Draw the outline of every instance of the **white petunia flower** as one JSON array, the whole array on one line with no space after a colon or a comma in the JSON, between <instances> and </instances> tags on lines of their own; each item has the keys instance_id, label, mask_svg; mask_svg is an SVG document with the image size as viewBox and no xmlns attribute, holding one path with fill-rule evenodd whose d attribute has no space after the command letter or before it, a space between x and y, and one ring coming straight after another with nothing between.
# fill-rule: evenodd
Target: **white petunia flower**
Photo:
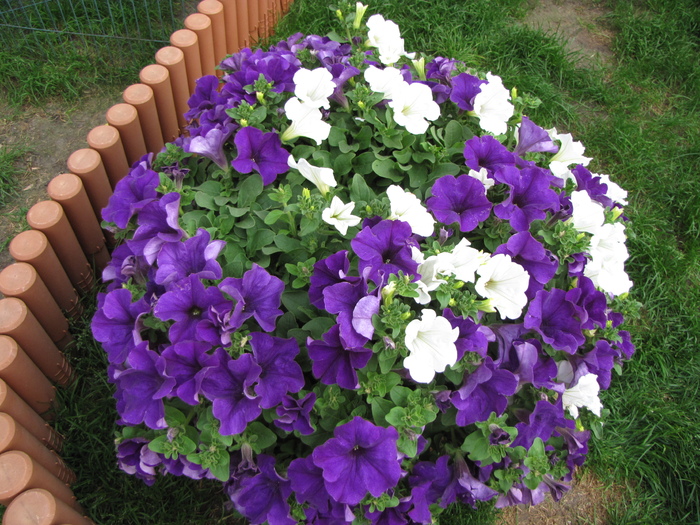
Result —
<instances>
[{"instance_id":1,"label":"white petunia flower","mask_svg":"<svg viewBox=\"0 0 700 525\"><path fill-rule=\"evenodd\" d=\"M466 238L462 238L458 244L453 249L451 253L451 273L457 279L464 282L475 283L475 274L478 268L491 259L490 254L484 252L471 247L469 242Z\"/></svg>"},{"instance_id":2,"label":"white petunia flower","mask_svg":"<svg viewBox=\"0 0 700 525\"><path fill-rule=\"evenodd\" d=\"M281 134L281 141L288 141L297 137L305 137L310 138L320 145L322 141L328 138L331 127L328 123L323 121L321 111L317 108L301 102L298 98L292 97L285 103L284 110L287 117L292 121L289 127Z\"/></svg>"},{"instance_id":3,"label":"white petunia flower","mask_svg":"<svg viewBox=\"0 0 700 525\"><path fill-rule=\"evenodd\" d=\"M593 174L594 178L596 176L601 178L601 182L607 185L607 191L605 195L613 201L624 206L628 204L627 200L628 192L621 187L617 184L610 180L610 176L606 174Z\"/></svg>"},{"instance_id":4,"label":"white petunia flower","mask_svg":"<svg viewBox=\"0 0 700 525\"><path fill-rule=\"evenodd\" d=\"M478 294L490 300L490 305L497 310L501 318L516 319L521 315L523 307L527 304L527 297L525 293L529 285L530 276L522 266L512 261L511 256L504 254L498 254L493 256L484 264L477 269L479 277L475 285L475 289Z\"/></svg>"},{"instance_id":5,"label":"white petunia flower","mask_svg":"<svg viewBox=\"0 0 700 525\"><path fill-rule=\"evenodd\" d=\"M317 167L310 164L307 160L302 158L297 163L294 159L292 155L289 155L288 164L291 168L296 169L308 180L310 181L318 188L322 195L326 195L331 187L336 187L337 183L334 177L334 173L331 168Z\"/></svg>"},{"instance_id":6,"label":"white petunia flower","mask_svg":"<svg viewBox=\"0 0 700 525\"><path fill-rule=\"evenodd\" d=\"M569 166L581 164L586 167L592 159L584 156L585 148L581 142L574 142L571 134L558 134L555 127L550 130L546 130L553 140L559 140L561 144L558 152L551 158L549 166L552 174L562 179L572 178L573 174L569 171Z\"/></svg>"},{"instance_id":7,"label":"white petunia flower","mask_svg":"<svg viewBox=\"0 0 700 525\"><path fill-rule=\"evenodd\" d=\"M591 259L585 263L584 275L592 280L595 286L607 293L617 296L628 292L633 284L623 266L629 255L625 244L626 238L624 231L624 226L621 222L611 224L604 224L591 239L589 250Z\"/></svg>"},{"instance_id":8,"label":"white petunia flower","mask_svg":"<svg viewBox=\"0 0 700 525\"><path fill-rule=\"evenodd\" d=\"M368 32L368 44L378 49L380 62L386 65L391 65L398 61L403 55L413 59L416 53L406 53L404 47L404 41L400 34L400 30L398 25L392 21L386 20L379 14L375 14L370 17L367 22Z\"/></svg>"},{"instance_id":9,"label":"white petunia flower","mask_svg":"<svg viewBox=\"0 0 700 525\"><path fill-rule=\"evenodd\" d=\"M452 265L452 253L444 252L429 257L425 260L422 253L416 248L412 246L412 259L420 264L417 270L421 277L417 283L419 296L415 299L418 304L428 304L432 299L429 294L447 281L439 276L449 275L452 274L454 269Z\"/></svg>"},{"instance_id":10,"label":"white petunia flower","mask_svg":"<svg viewBox=\"0 0 700 525\"><path fill-rule=\"evenodd\" d=\"M370 65L364 72L364 78L368 83L372 91L384 94L387 99L393 98L393 92L400 90L409 83L406 83L399 69L390 66L382 69Z\"/></svg>"},{"instance_id":11,"label":"white petunia flower","mask_svg":"<svg viewBox=\"0 0 700 525\"><path fill-rule=\"evenodd\" d=\"M328 98L332 95L336 87L333 81L333 76L325 67L320 67L313 70L304 69L300 69L294 74L293 79L295 86L294 94L299 98L301 102L313 107L318 108L322 107L328 109L330 106Z\"/></svg>"},{"instance_id":12,"label":"white petunia flower","mask_svg":"<svg viewBox=\"0 0 700 525\"><path fill-rule=\"evenodd\" d=\"M484 191L486 192L495 185L494 179L488 177L488 170L485 168L481 168L478 172L474 170L469 169L468 175L480 181L484 186Z\"/></svg>"},{"instance_id":13,"label":"white petunia flower","mask_svg":"<svg viewBox=\"0 0 700 525\"><path fill-rule=\"evenodd\" d=\"M335 227L342 235L346 234L349 227L354 227L361 221L360 217L352 215L355 205L354 201L344 205L341 199L334 195L330 207L323 210L322 215L322 219L327 223Z\"/></svg>"},{"instance_id":14,"label":"white petunia flower","mask_svg":"<svg viewBox=\"0 0 700 525\"><path fill-rule=\"evenodd\" d=\"M435 220L417 197L413 194L396 185L392 185L387 188L386 193L389 199L391 208L391 215L389 218L393 220L400 220L408 223L411 227L413 233L425 237L432 235L434 231Z\"/></svg>"},{"instance_id":15,"label":"white petunia flower","mask_svg":"<svg viewBox=\"0 0 700 525\"><path fill-rule=\"evenodd\" d=\"M574 226L577 231L595 234L603 225L605 219L604 208L601 204L591 199L587 191L575 191L571 193L572 215L571 219Z\"/></svg>"},{"instance_id":16,"label":"white petunia flower","mask_svg":"<svg viewBox=\"0 0 700 525\"><path fill-rule=\"evenodd\" d=\"M429 383L434 377L436 372L444 372L446 366L454 365L457 360L457 351L455 343L459 335L459 328L453 328L448 320L429 309L423 309L421 315L421 320L415 319L408 324L405 331L405 343L410 353L404 360L404 366L409 372L411 378L420 383Z\"/></svg>"},{"instance_id":17,"label":"white petunia flower","mask_svg":"<svg viewBox=\"0 0 700 525\"><path fill-rule=\"evenodd\" d=\"M587 408L596 415L600 417L603 406L598 396L600 388L597 379L597 375L589 373L581 377L576 385L565 390L562 397L563 405L575 419L579 417L579 408Z\"/></svg>"},{"instance_id":18,"label":"white petunia flower","mask_svg":"<svg viewBox=\"0 0 700 525\"><path fill-rule=\"evenodd\" d=\"M438 104L433 100L432 91L426 84L415 83L409 84L405 83L392 92L392 98L388 104L393 110L393 116L396 123L406 128L406 130L415 135L425 133L429 125L428 121L436 120L440 115L440 109Z\"/></svg>"},{"instance_id":19,"label":"white petunia flower","mask_svg":"<svg viewBox=\"0 0 700 525\"><path fill-rule=\"evenodd\" d=\"M474 97L474 113L479 119L481 128L496 135L502 134L507 131L507 123L514 113L514 107L510 102L510 93L503 85L501 78L488 72L487 75L487 83L480 86L481 91Z\"/></svg>"}]
</instances>

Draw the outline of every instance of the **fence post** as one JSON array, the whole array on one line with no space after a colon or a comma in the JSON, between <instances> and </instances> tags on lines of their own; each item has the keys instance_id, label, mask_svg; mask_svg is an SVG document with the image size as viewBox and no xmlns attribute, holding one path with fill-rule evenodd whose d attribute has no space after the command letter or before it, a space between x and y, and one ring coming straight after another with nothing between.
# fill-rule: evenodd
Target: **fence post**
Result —
<instances>
[{"instance_id":1,"label":"fence post","mask_svg":"<svg viewBox=\"0 0 700 525\"><path fill-rule=\"evenodd\" d=\"M167 46L158 50L155 55L156 63L168 69L177 118L181 132L188 125L184 115L189 109L188 102L190 95L189 85L185 61L185 56L182 50L173 46Z\"/></svg>"},{"instance_id":2,"label":"fence post","mask_svg":"<svg viewBox=\"0 0 700 525\"><path fill-rule=\"evenodd\" d=\"M153 89L146 84L138 83L130 86L125 89L122 96L125 103L133 105L138 112L141 129L147 151L157 153L164 147L163 134L159 121Z\"/></svg>"},{"instance_id":3,"label":"fence post","mask_svg":"<svg viewBox=\"0 0 700 525\"><path fill-rule=\"evenodd\" d=\"M179 136L179 131L178 122L170 79L170 76L167 68L158 64L152 64L143 68L140 73L140 81L145 84L151 87L154 93L156 105L164 142L170 142Z\"/></svg>"}]
</instances>

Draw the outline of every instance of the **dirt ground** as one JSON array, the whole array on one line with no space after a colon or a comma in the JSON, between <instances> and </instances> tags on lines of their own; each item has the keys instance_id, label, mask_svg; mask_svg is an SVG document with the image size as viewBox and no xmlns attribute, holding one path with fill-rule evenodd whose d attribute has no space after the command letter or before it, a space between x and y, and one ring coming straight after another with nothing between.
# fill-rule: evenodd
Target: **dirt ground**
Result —
<instances>
[{"instance_id":1,"label":"dirt ground","mask_svg":"<svg viewBox=\"0 0 700 525\"><path fill-rule=\"evenodd\" d=\"M47 184L55 176L66 171L66 160L73 151L87 146L86 137L92 127L106 123L105 112L111 105L121 102L121 92L115 89L106 89L99 92L87 93L75 104L49 103L41 108L27 108L12 110L0 102L0 146L25 146L30 150L20 165L26 170L19 183L19 197L0 210L0 241L11 238L22 229L22 217L34 203L47 198L45 190ZM581 55L581 67L612 64L614 59L610 47L614 35L606 24L606 11L597 0L529 0L530 11L523 23L564 36L570 50ZM536 524L547 525L607 524L606 508L617 491L606 489L591 473L585 473L573 483L573 489L557 503L548 500L541 505L531 508L511 508L501 512L500 525ZM6 248L0 252L0 269L13 262Z\"/></svg>"}]
</instances>

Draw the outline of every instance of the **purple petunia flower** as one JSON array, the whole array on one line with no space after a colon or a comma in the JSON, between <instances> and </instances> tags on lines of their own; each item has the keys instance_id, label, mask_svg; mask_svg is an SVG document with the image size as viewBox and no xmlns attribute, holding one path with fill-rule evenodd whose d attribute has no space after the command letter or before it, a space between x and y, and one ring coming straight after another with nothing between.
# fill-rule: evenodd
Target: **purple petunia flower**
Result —
<instances>
[{"instance_id":1,"label":"purple petunia flower","mask_svg":"<svg viewBox=\"0 0 700 525\"><path fill-rule=\"evenodd\" d=\"M359 388L358 378L356 370L364 367L369 361L373 355L372 351L364 348L346 348L346 344L341 337L339 325L335 324L323 336L323 341L318 341L307 339L308 354L313 363L312 368L313 375L323 383L328 385L337 384L343 388L353 390Z\"/></svg>"},{"instance_id":2,"label":"purple petunia flower","mask_svg":"<svg viewBox=\"0 0 700 525\"><path fill-rule=\"evenodd\" d=\"M105 221L112 222L120 229L125 229L131 218L136 214L147 204L157 199L158 195L156 189L160 183L159 175L151 169L151 161L152 154L148 154L134 164L128 174L116 184L114 192L109 199L108 205L102 211L102 217Z\"/></svg>"},{"instance_id":3,"label":"purple petunia flower","mask_svg":"<svg viewBox=\"0 0 700 525\"><path fill-rule=\"evenodd\" d=\"M149 203L139 212L137 222L138 226L132 239L126 242L135 256L144 256L149 264L154 264L161 246L167 242L179 242L183 236L184 232L179 224L180 193L172 192L155 201Z\"/></svg>"},{"instance_id":4,"label":"purple petunia flower","mask_svg":"<svg viewBox=\"0 0 700 525\"><path fill-rule=\"evenodd\" d=\"M220 81L218 77L214 75L206 75L197 79L194 92L188 100L189 111L184 114L184 118L188 121L198 119L201 113L214 107L217 105L225 103L225 99L220 95L219 91Z\"/></svg>"},{"instance_id":5,"label":"purple petunia flower","mask_svg":"<svg viewBox=\"0 0 700 525\"><path fill-rule=\"evenodd\" d=\"M517 145L513 153L521 157L528 152L541 152L556 153L559 148L553 141L547 132L530 120L527 116L523 116L521 123L518 129Z\"/></svg>"},{"instance_id":6,"label":"purple petunia flower","mask_svg":"<svg viewBox=\"0 0 700 525\"><path fill-rule=\"evenodd\" d=\"M98 307L91 324L92 333L96 340L102 344L110 363L115 364L123 363L134 346L141 341L138 322L139 317L151 310L149 304L142 298L132 303L132 295L129 290L120 288L105 294L98 294Z\"/></svg>"},{"instance_id":7,"label":"purple petunia flower","mask_svg":"<svg viewBox=\"0 0 700 525\"><path fill-rule=\"evenodd\" d=\"M169 291L160 296L154 308L154 315L163 321L172 320L176 322L170 327L169 334L170 340L174 343L185 340L193 340L198 339L197 332L197 325L204 319L208 319L210 307L222 307L228 303L219 289L214 286L206 288L199 278L194 275L190 276L172 285Z\"/></svg>"},{"instance_id":8,"label":"purple petunia flower","mask_svg":"<svg viewBox=\"0 0 700 525\"><path fill-rule=\"evenodd\" d=\"M372 337L374 330L371 320L373 315L378 313L380 300L376 295L368 295L368 287L365 279L361 278L353 282L342 282L326 287L323 292L325 309L330 313L338 315L337 322L340 327L340 335L348 347L362 347Z\"/></svg>"},{"instance_id":9,"label":"purple petunia flower","mask_svg":"<svg viewBox=\"0 0 700 525\"><path fill-rule=\"evenodd\" d=\"M491 358L487 357L475 371L467 375L464 384L452 395L451 400L458 411L456 421L458 425L465 426L478 421L485 421L493 411L500 416L508 405L507 396L514 395L519 382L512 372L499 369L495 366Z\"/></svg>"},{"instance_id":10,"label":"purple petunia flower","mask_svg":"<svg viewBox=\"0 0 700 525\"><path fill-rule=\"evenodd\" d=\"M457 177L447 175L437 179L431 189L432 195L426 202L428 208L439 221L447 225L458 222L460 231L465 232L474 230L478 225L489 217L492 205L486 196L483 183L475 178L464 174Z\"/></svg>"},{"instance_id":11,"label":"purple petunia flower","mask_svg":"<svg viewBox=\"0 0 700 525\"><path fill-rule=\"evenodd\" d=\"M330 507L330 497L324 484L323 471L314 464L312 456L295 459L290 463L287 473L298 502L303 504L307 502L315 508L324 513L328 511Z\"/></svg>"},{"instance_id":12,"label":"purple petunia flower","mask_svg":"<svg viewBox=\"0 0 700 525\"><path fill-rule=\"evenodd\" d=\"M274 132L265 133L254 127L249 126L243 128L236 134L234 141L239 155L230 163L239 173L249 173L255 170L261 175L264 185L272 183L279 174L285 173L289 170L288 161L290 154L283 148L278 134Z\"/></svg>"},{"instance_id":13,"label":"purple petunia flower","mask_svg":"<svg viewBox=\"0 0 700 525\"><path fill-rule=\"evenodd\" d=\"M513 372L518 380L518 389L523 385L529 383L538 388L554 388L553 380L557 374L557 366L555 361L542 350L541 343L535 339L529 339L525 341L514 341L510 349L498 358L497 364L500 368Z\"/></svg>"},{"instance_id":14,"label":"purple petunia flower","mask_svg":"<svg viewBox=\"0 0 700 525\"><path fill-rule=\"evenodd\" d=\"M557 427L565 423L565 418L564 412L561 403L554 405L545 400L541 400L536 403L534 411L530 414L527 420L516 424L518 432L516 439L512 442L512 447L522 446L529 450L535 439L539 437L545 442L551 437Z\"/></svg>"},{"instance_id":15,"label":"purple petunia flower","mask_svg":"<svg viewBox=\"0 0 700 525\"><path fill-rule=\"evenodd\" d=\"M126 473L132 475L141 480L148 486L152 486L156 480L156 467L161 464L161 459L158 454L152 451L148 447L150 441L144 438L134 438L121 441L117 447L117 456L119 468Z\"/></svg>"},{"instance_id":16,"label":"purple petunia flower","mask_svg":"<svg viewBox=\"0 0 700 525\"><path fill-rule=\"evenodd\" d=\"M162 399L172 393L176 380L165 375L165 360L155 352L149 349L147 342L142 342L132 349L128 356L127 361L130 367L119 373L115 378L116 388L117 410L121 417L120 424L134 426L143 423L148 427L154 429L166 428L164 405Z\"/></svg>"},{"instance_id":17,"label":"purple petunia flower","mask_svg":"<svg viewBox=\"0 0 700 525\"><path fill-rule=\"evenodd\" d=\"M230 327L239 328L249 317L254 317L263 330L270 332L275 329L275 321L283 313L279 308L281 301L281 296L284 289L284 284L282 280L270 274L263 268L254 263L252 268L245 273L242 278L225 278L219 285L219 289L237 301L228 323Z\"/></svg>"},{"instance_id":18,"label":"purple petunia flower","mask_svg":"<svg viewBox=\"0 0 700 525\"><path fill-rule=\"evenodd\" d=\"M275 471L275 458L261 453L257 458L259 473L254 476L245 478L240 482L239 487L230 494L231 499L236 509L254 525L265 523L280 525L294 525L298 522L290 516L290 505L286 502L292 491L290 481L282 477Z\"/></svg>"},{"instance_id":19,"label":"purple petunia flower","mask_svg":"<svg viewBox=\"0 0 700 525\"><path fill-rule=\"evenodd\" d=\"M562 350L570 354L575 353L579 346L585 344L585 338L582 331L579 308L571 300L567 299L567 293L555 287L549 291L540 290L530 304L523 323L526 328L536 330L542 337L543 341L558 350Z\"/></svg>"},{"instance_id":20,"label":"purple petunia flower","mask_svg":"<svg viewBox=\"0 0 700 525\"><path fill-rule=\"evenodd\" d=\"M155 281L159 284L166 285L185 278L193 274L200 279L222 279L222 269L216 259L225 245L225 241L219 240L211 241L209 232L201 227L195 236L188 239L183 243L168 243L162 247L157 259L158 269L155 276Z\"/></svg>"},{"instance_id":21,"label":"purple petunia flower","mask_svg":"<svg viewBox=\"0 0 700 525\"><path fill-rule=\"evenodd\" d=\"M294 359L299 354L299 347L295 339L282 339L259 332L255 332L250 335L250 343L255 361L261 370L257 385L254 390L260 397L260 406L265 409L272 408L280 404L286 394L299 392L304 385L302 369Z\"/></svg>"},{"instance_id":22,"label":"purple petunia flower","mask_svg":"<svg viewBox=\"0 0 700 525\"><path fill-rule=\"evenodd\" d=\"M314 429L310 423L310 414L313 409L316 399L316 394L311 392L301 399L296 399L286 394L282 399L281 405L276 408L276 413L279 418L272 421L276 426L289 432L297 431L303 435L309 435L313 433Z\"/></svg>"},{"instance_id":23,"label":"purple petunia flower","mask_svg":"<svg viewBox=\"0 0 700 525\"><path fill-rule=\"evenodd\" d=\"M221 169L226 170L228 167L228 160L224 148L233 133L237 129L237 125L230 124L224 127L218 125L210 128L203 126L200 130L200 134L190 138L186 138L183 144L183 150L189 153L193 153L201 155L216 163Z\"/></svg>"},{"instance_id":24,"label":"purple petunia flower","mask_svg":"<svg viewBox=\"0 0 700 525\"><path fill-rule=\"evenodd\" d=\"M469 317L456 316L449 307L443 311L443 316L449 321L451 326L459 329L459 336L455 343L458 354L458 361L468 352L474 352L482 357L486 357L489 340L496 338L488 327L476 323Z\"/></svg>"},{"instance_id":25,"label":"purple petunia flower","mask_svg":"<svg viewBox=\"0 0 700 525\"><path fill-rule=\"evenodd\" d=\"M377 426L359 417L354 417L351 421L335 428L334 437L315 449L312 455L314 464L322 470L325 486L329 493L336 501L352 505L359 503L368 492L374 497L378 497L386 491L396 486L403 472L397 454L398 433L394 427L385 428Z\"/></svg>"},{"instance_id":26,"label":"purple petunia flower","mask_svg":"<svg viewBox=\"0 0 700 525\"><path fill-rule=\"evenodd\" d=\"M555 212L559 210L559 199L557 193L550 188L550 176L547 171L537 167L521 169L513 167L500 168L493 176L498 182L505 183L510 187L510 191L505 201L494 207L494 214L499 218L508 220L515 230L521 232L529 229L530 223L534 220L545 219L547 209Z\"/></svg>"},{"instance_id":27,"label":"purple petunia flower","mask_svg":"<svg viewBox=\"0 0 700 525\"><path fill-rule=\"evenodd\" d=\"M465 73L461 73L451 78L452 86L452 90L450 94L450 100L456 104L461 109L465 111L474 111L474 99L481 91L481 85L488 83L484 80L480 80L478 77Z\"/></svg>"},{"instance_id":28,"label":"purple petunia flower","mask_svg":"<svg viewBox=\"0 0 700 525\"><path fill-rule=\"evenodd\" d=\"M233 435L242 433L248 424L259 416L262 410L259 403L260 399L254 392L254 387L260 376L262 369L255 362L251 354L244 354L234 360L220 347L215 351L213 364L203 370L201 388L203 395L213 403L213 414L221 423L219 431L222 435Z\"/></svg>"},{"instance_id":29,"label":"purple petunia flower","mask_svg":"<svg viewBox=\"0 0 700 525\"><path fill-rule=\"evenodd\" d=\"M323 290L327 287L337 283L346 282L355 282L361 278L357 277L347 276L350 264L347 250L342 250L316 262L310 280L310 286L308 292L310 303L320 309L325 309L324 302Z\"/></svg>"},{"instance_id":30,"label":"purple petunia flower","mask_svg":"<svg viewBox=\"0 0 700 525\"><path fill-rule=\"evenodd\" d=\"M465 142L464 153L465 163L469 168L478 172L482 168L486 168L490 175L501 168L515 165L515 157L507 148L496 139L488 134L481 137L475 136Z\"/></svg>"},{"instance_id":31,"label":"purple petunia flower","mask_svg":"<svg viewBox=\"0 0 700 525\"><path fill-rule=\"evenodd\" d=\"M365 226L355 237L351 242L352 248L360 259L358 267L360 274L364 273L365 267L370 269L367 278L379 285L385 281L390 274L395 274L401 271L405 274L413 276L417 274L418 263L412 259L411 246L417 246L417 242L413 239L411 226L406 222L398 220L382 220L373 226Z\"/></svg>"},{"instance_id":32,"label":"purple petunia flower","mask_svg":"<svg viewBox=\"0 0 700 525\"><path fill-rule=\"evenodd\" d=\"M203 369L214 364L213 357L207 353L212 345L199 341L184 341L168 347L161 354L165 362L165 373L176 380L176 385L174 389L174 394L186 403L193 406L199 404L202 377L200 373Z\"/></svg>"},{"instance_id":33,"label":"purple petunia flower","mask_svg":"<svg viewBox=\"0 0 700 525\"><path fill-rule=\"evenodd\" d=\"M538 291L553 278L559 267L559 260L526 230L510 236L506 244L500 245L493 254L506 254L511 256L513 262L521 265L530 274L530 284L526 293L530 301Z\"/></svg>"}]
</instances>

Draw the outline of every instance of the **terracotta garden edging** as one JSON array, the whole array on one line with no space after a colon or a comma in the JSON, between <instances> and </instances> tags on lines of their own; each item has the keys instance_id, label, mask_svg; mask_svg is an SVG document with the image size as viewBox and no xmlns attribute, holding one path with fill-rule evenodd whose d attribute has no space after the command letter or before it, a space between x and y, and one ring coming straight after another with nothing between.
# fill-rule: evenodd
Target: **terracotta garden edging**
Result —
<instances>
[{"instance_id":1,"label":"terracotta garden edging","mask_svg":"<svg viewBox=\"0 0 700 525\"><path fill-rule=\"evenodd\" d=\"M0 292L6 297L0 300L0 504L8 505L3 523L9 523L19 515L25 520L52 515L55 523L81 525L92 523L78 503L69 486L76 481L75 475L59 456L64 439L46 422L52 420L56 386L66 386L76 378L63 352L70 349L73 340L67 321L82 316L81 295L92 293L99 273L109 261L113 238L100 227L100 212L106 205L117 182L127 174L130 165L148 151L155 153L182 133L186 124L183 115L197 78L205 74L215 74L214 65L225 56L268 36L281 15L287 11L291 0L203 0L198 5L198 12L184 19L185 28L172 33L170 46L162 48L155 54L155 63L142 68L139 83L127 87L123 93L123 102L107 109L106 124L92 129L87 136L88 148L76 150L67 160L68 172L51 179L47 189L49 199L35 204L26 215L31 229L15 236L8 247L15 262L0 271Z\"/></svg>"}]
</instances>

